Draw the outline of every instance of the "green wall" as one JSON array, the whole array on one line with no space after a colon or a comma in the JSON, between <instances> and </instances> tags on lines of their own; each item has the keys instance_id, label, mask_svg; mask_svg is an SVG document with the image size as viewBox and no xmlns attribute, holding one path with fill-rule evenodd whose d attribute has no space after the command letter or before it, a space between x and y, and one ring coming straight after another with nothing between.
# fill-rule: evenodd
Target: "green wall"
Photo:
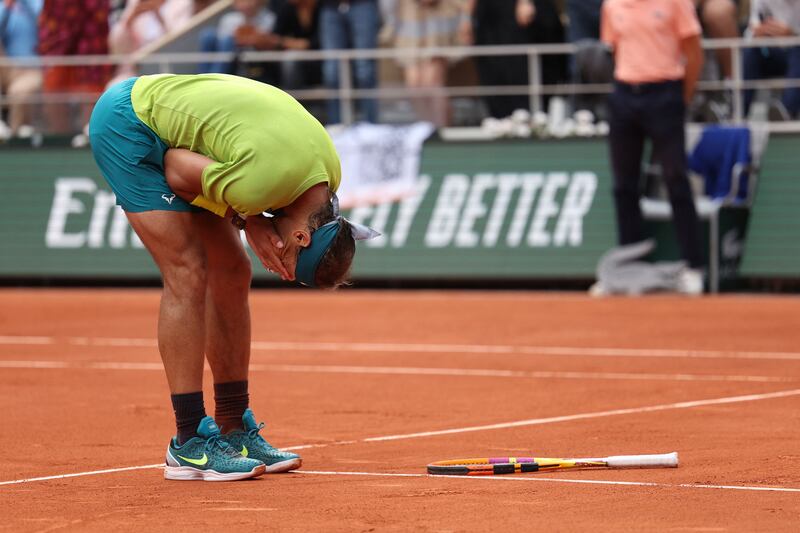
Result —
<instances>
[{"instance_id":1,"label":"green wall","mask_svg":"<svg viewBox=\"0 0 800 533\"><path fill-rule=\"evenodd\" d=\"M757 277L800 278L800 135L771 135L763 159L754 206L752 210L740 274L744 276Z\"/></svg>"},{"instance_id":2,"label":"green wall","mask_svg":"<svg viewBox=\"0 0 800 533\"><path fill-rule=\"evenodd\" d=\"M386 236L360 245L353 274L355 279L382 278L468 278L477 279L549 277L591 277L598 256L613 243L613 222L605 144L594 140L576 140L556 142L450 143L431 141L424 148L418 194L397 203L356 209L345 214L377 228ZM158 275L149 257L128 226L94 164L89 151L55 147L32 148L15 146L1 148L0 242L3 246L0 276L148 277ZM259 266L257 276L266 277Z\"/></svg>"},{"instance_id":3,"label":"green wall","mask_svg":"<svg viewBox=\"0 0 800 533\"><path fill-rule=\"evenodd\" d=\"M614 244L615 228L606 142L598 138L554 141L513 140L489 142L445 142L433 139L424 146L417 193L397 203L358 208L346 213L350 218L377 227L385 236L359 245L353 279L470 279L475 280L584 279L593 277L598 257ZM0 276L7 278L53 277L66 278L157 278L157 270L131 229L95 165L89 150L53 145L35 149L17 144L0 147ZM773 136L767 148L745 245L742 272L748 276L800 277L800 136ZM270 277L259 265L254 269L258 278ZM665 252L671 246L665 237Z\"/></svg>"}]
</instances>

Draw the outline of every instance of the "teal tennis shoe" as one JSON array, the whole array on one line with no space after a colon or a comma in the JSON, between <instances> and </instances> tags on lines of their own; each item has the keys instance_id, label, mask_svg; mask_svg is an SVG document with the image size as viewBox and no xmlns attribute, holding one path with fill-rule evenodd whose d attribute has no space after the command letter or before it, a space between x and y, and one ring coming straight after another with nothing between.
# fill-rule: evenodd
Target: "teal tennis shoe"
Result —
<instances>
[{"instance_id":1,"label":"teal tennis shoe","mask_svg":"<svg viewBox=\"0 0 800 533\"><path fill-rule=\"evenodd\" d=\"M252 410L248 408L242 416L244 430L237 430L223 436L237 452L246 457L256 459L266 464L266 473L280 473L300 468L303 460L297 454L276 449L259 434L260 430L264 427L264 423L257 424Z\"/></svg>"},{"instance_id":2,"label":"teal tennis shoe","mask_svg":"<svg viewBox=\"0 0 800 533\"><path fill-rule=\"evenodd\" d=\"M177 438L173 438L167 448L164 475L165 479L178 480L230 481L252 478L262 475L266 468L264 463L256 459L243 456L222 437L219 427L210 416L206 416L199 424L197 429L198 437L194 437L178 447Z\"/></svg>"}]
</instances>

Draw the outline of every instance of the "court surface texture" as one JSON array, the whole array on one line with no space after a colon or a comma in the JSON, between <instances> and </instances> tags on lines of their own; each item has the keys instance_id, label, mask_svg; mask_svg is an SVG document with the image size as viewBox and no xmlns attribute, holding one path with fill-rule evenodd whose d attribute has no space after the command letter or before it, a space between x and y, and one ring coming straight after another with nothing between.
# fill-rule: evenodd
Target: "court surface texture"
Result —
<instances>
[{"instance_id":1,"label":"court surface texture","mask_svg":"<svg viewBox=\"0 0 800 533\"><path fill-rule=\"evenodd\" d=\"M301 471L234 483L165 482L160 466L175 425L155 337L160 291L149 289L1 289L0 302L0 531L423 531L797 531L800 515L800 305L797 297L749 295L690 298L667 296L595 299L576 293L449 291L346 291L254 290L251 297L253 321L251 404L271 443L303 455ZM678 469L589 470L478 477L428 477L424 465L441 459L488 456L596 456L674 452L681 454ZM206 372L206 409L213 413L210 372Z\"/></svg>"}]
</instances>

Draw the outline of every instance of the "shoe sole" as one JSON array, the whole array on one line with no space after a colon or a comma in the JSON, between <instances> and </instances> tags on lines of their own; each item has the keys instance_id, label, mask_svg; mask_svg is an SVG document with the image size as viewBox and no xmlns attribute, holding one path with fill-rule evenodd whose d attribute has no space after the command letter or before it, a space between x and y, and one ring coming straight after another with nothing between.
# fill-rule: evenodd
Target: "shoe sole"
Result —
<instances>
[{"instance_id":1,"label":"shoe sole","mask_svg":"<svg viewBox=\"0 0 800 533\"><path fill-rule=\"evenodd\" d=\"M202 470L197 468L185 466L179 467L166 466L164 470L164 478L168 480L191 480L214 481L235 481L253 478L257 477L265 473L266 468L264 464L254 467L252 471L246 472L222 473L212 470Z\"/></svg>"},{"instance_id":2,"label":"shoe sole","mask_svg":"<svg viewBox=\"0 0 800 533\"><path fill-rule=\"evenodd\" d=\"M283 461L266 466L266 473L272 473L270 474L287 472L287 471L299 469L302 464L302 458L296 458L284 461Z\"/></svg>"}]
</instances>

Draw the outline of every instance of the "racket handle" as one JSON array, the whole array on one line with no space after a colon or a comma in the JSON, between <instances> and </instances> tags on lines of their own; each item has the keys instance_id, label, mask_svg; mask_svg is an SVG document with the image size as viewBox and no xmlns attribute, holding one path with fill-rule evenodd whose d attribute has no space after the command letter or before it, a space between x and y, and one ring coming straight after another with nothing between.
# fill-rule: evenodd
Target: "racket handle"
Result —
<instances>
[{"instance_id":1,"label":"racket handle","mask_svg":"<svg viewBox=\"0 0 800 533\"><path fill-rule=\"evenodd\" d=\"M609 467L616 468L654 467L678 467L678 452L664 454L640 455L633 455L611 456L605 459Z\"/></svg>"}]
</instances>

